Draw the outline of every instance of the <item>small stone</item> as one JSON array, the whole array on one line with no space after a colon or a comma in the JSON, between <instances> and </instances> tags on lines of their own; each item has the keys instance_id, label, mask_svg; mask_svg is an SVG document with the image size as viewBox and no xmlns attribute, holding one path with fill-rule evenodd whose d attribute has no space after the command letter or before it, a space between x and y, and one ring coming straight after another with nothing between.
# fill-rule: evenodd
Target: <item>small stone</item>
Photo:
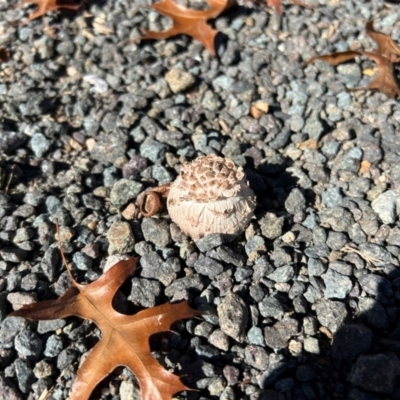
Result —
<instances>
[{"instance_id":1,"label":"small stone","mask_svg":"<svg viewBox=\"0 0 400 400\"><path fill-rule=\"evenodd\" d=\"M134 303L147 308L154 307L161 292L161 287L160 282L135 277L131 279L132 285L131 295L127 298Z\"/></svg>"},{"instance_id":2,"label":"small stone","mask_svg":"<svg viewBox=\"0 0 400 400\"><path fill-rule=\"evenodd\" d=\"M55 357L62 351L63 347L63 345L61 337L57 335L53 334L47 340L44 352L42 353L47 357Z\"/></svg>"},{"instance_id":3,"label":"small stone","mask_svg":"<svg viewBox=\"0 0 400 400\"><path fill-rule=\"evenodd\" d=\"M222 300L217 309L221 331L239 342L243 342L245 338L245 330L247 326L249 318L249 311L244 301L238 296L230 292Z\"/></svg>"},{"instance_id":4,"label":"small stone","mask_svg":"<svg viewBox=\"0 0 400 400\"><path fill-rule=\"evenodd\" d=\"M267 326L264 330L264 336L266 345L275 350L279 350L287 347L289 339L293 336L297 334L299 329L298 321L290 317L286 317L272 326Z\"/></svg>"},{"instance_id":5,"label":"small stone","mask_svg":"<svg viewBox=\"0 0 400 400\"><path fill-rule=\"evenodd\" d=\"M366 298L359 298L358 302L359 310L360 315L364 321L365 321L373 327L378 329L382 329L387 327L389 323L388 317L384 308L380 303L380 302L374 299L365 297Z\"/></svg>"},{"instance_id":6,"label":"small stone","mask_svg":"<svg viewBox=\"0 0 400 400\"><path fill-rule=\"evenodd\" d=\"M267 238L272 240L277 238L281 236L284 223L284 217L278 217L272 213L266 213L258 222L260 226L263 235Z\"/></svg>"},{"instance_id":7,"label":"small stone","mask_svg":"<svg viewBox=\"0 0 400 400\"><path fill-rule=\"evenodd\" d=\"M229 347L229 339L227 335L219 329L215 329L210 335L208 339L209 343L216 347L217 348L224 351L228 351Z\"/></svg>"},{"instance_id":8,"label":"small stone","mask_svg":"<svg viewBox=\"0 0 400 400\"><path fill-rule=\"evenodd\" d=\"M195 79L193 75L185 71L178 69L172 69L165 74L165 79L173 93L178 93L183 91L187 89L195 83Z\"/></svg>"},{"instance_id":9,"label":"small stone","mask_svg":"<svg viewBox=\"0 0 400 400\"><path fill-rule=\"evenodd\" d=\"M262 347L253 345L248 345L245 349L245 362L249 365L257 369L262 371L266 369L267 368L269 364L269 360L268 353Z\"/></svg>"},{"instance_id":10,"label":"small stone","mask_svg":"<svg viewBox=\"0 0 400 400\"><path fill-rule=\"evenodd\" d=\"M0 154L5 154L9 155L15 150L19 148L26 142L27 138L25 135L19 132L14 132L6 131L2 130L0 137Z\"/></svg>"},{"instance_id":11,"label":"small stone","mask_svg":"<svg viewBox=\"0 0 400 400\"><path fill-rule=\"evenodd\" d=\"M15 339L15 347L19 354L23 355L25 357L29 358L33 360L37 360L41 354L42 348L42 340L38 337L36 333L26 329L17 335Z\"/></svg>"},{"instance_id":12,"label":"small stone","mask_svg":"<svg viewBox=\"0 0 400 400\"><path fill-rule=\"evenodd\" d=\"M395 388L396 382L400 375L400 362L396 355L391 356L380 353L382 354L365 355L361 355L354 364L348 377L350 382L367 390L373 391L375 392L389 394L393 392Z\"/></svg>"},{"instance_id":13,"label":"small stone","mask_svg":"<svg viewBox=\"0 0 400 400\"><path fill-rule=\"evenodd\" d=\"M37 158L40 158L49 150L51 143L42 133L35 133L32 137L30 141L30 146L32 150Z\"/></svg>"},{"instance_id":14,"label":"small stone","mask_svg":"<svg viewBox=\"0 0 400 400\"><path fill-rule=\"evenodd\" d=\"M334 207L323 210L319 212L320 222L321 220L321 226L333 228L332 229L337 232L347 232L349 228L354 222L354 220L351 213L342 207Z\"/></svg>"},{"instance_id":15,"label":"small stone","mask_svg":"<svg viewBox=\"0 0 400 400\"><path fill-rule=\"evenodd\" d=\"M373 333L369 328L361 324L351 324L342 326L335 334L332 346L332 358L351 360L354 359L361 354L369 351L373 338Z\"/></svg>"},{"instance_id":16,"label":"small stone","mask_svg":"<svg viewBox=\"0 0 400 400\"><path fill-rule=\"evenodd\" d=\"M131 380L123 380L121 383L119 390L120 400L140 400L141 398L140 394L140 390L136 387L135 386Z\"/></svg>"},{"instance_id":17,"label":"small stone","mask_svg":"<svg viewBox=\"0 0 400 400\"><path fill-rule=\"evenodd\" d=\"M131 180L125 179L121 179L114 184L111 191L110 195L110 199L111 203L117 207L121 207L125 205L130 201L134 199L141 193L143 189L143 185L141 183Z\"/></svg>"},{"instance_id":18,"label":"small stone","mask_svg":"<svg viewBox=\"0 0 400 400\"><path fill-rule=\"evenodd\" d=\"M256 326L252 326L254 327L250 328L247 334L247 339L250 344L258 345L260 346L264 346L265 344L264 338L263 334L262 329Z\"/></svg>"},{"instance_id":19,"label":"small stone","mask_svg":"<svg viewBox=\"0 0 400 400\"><path fill-rule=\"evenodd\" d=\"M144 218L141 226L143 235L145 240L155 245L160 248L164 248L168 246L171 242L171 236L168 222L166 220L153 218Z\"/></svg>"},{"instance_id":20,"label":"small stone","mask_svg":"<svg viewBox=\"0 0 400 400\"><path fill-rule=\"evenodd\" d=\"M323 264L323 262L318 259L312 258L311 257L308 261L307 268L308 266L308 272L309 276L320 276L325 272L327 267Z\"/></svg>"},{"instance_id":21,"label":"small stone","mask_svg":"<svg viewBox=\"0 0 400 400\"><path fill-rule=\"evenodd\" d=\"M291 191L285 202L285 206L286 210L289 214L293 215L297 214L297 213L305 210L306 206L306 202L305 198L303 194L298 188L295 188L291 190Z\"/></svg>"},{"instance_id":22,"label":"small stone","mask_svg":"<svg viewBox=\"0 0 400 400\"><path fill-rule=\"evenodd\" d=\"M280 319L284 316L285 308L277 298L273 297L265 297L259 304L259 310L261 315L265 318L271 317L276 319Z\"/></svg>"},{"instance_id":23,"label":"small stone","mask_svg":"<svg viewBox=\"0 0 400 400\"><path fill-rule=\"evenodd\" d=\"M393 190L388 190L377 197L371 204L372 209L378 214L383 223L388 224L393 224L400 215L400 193Z\"/></svg>"},{"instance_id":24,"label":"small stone","mask_svg":"<svg viewBox=\"0 0 400 400\"><path fill-rule=\"evenodd\" d=\"M199 259L194 263L194 267L196 271L200 274L211 277L218 275L223 272L224 269L222 265L216 261L211 258L207 257L204 257Z\"/></svg>"},{"instance_id":25,"label":"small stone","mask_svg":"<svg viewBox=\"0 0 400 400\"><path fill-rule=\"evenodd\" d=\"M116 222L112 224L107 233L107 238L109 242L108 255L118 254L129 253L134 250L135 243L135 239L129 223L125 222Z\"/></svg>"},{"instance_id":26,"label":"small stone","mask_svg":"<svg viewBox=\"0 0 400 400\"><path fill-rule=\"evenodd\" d=\"M324 294L326 298L333 298L344 299L349 294L352 289L353 285L351 280L346 276L342 275L339 273L329 268L327 272L323 278L325 285L326 289L324 290Z\"/></svg>"},{"instance_id":27,"label":"small stone","mask_svg":"<svg viewBox=\"0 0 400 400\"><path fill-rule=\"evenodd\" d=\"M359 278L359 282L363 290L367 293L374 296L378 297L382 295L389 297L393 296L393 291L392 286L389 280L382 276L375 274L367 274Z\"/></svg>"},{"instance_id":28,"label":"small stone","mask_svg":"<svg viewBox=\"0 0 400 400\"><path fill-rule=\"evenodd\" d=\"M267 277L275 282L283 283L289 281L293 278L294 274L294 270L293 266L289 265L286 265L275 269L277 270L267 276Z\"/></svg>"},{"instance_id":29,"label":"small stone","mask_svg":"<svg viewBox=\"0 0 400 400\"><path fill-rule=\"evenodd\" d=\"M204 253L213 249L214 248L219 246L223 244L224 240L223 235L218 233L219 234L210 234L203 237L195 241L195 243L199 250Z\"/></svg>"},{"instance_id":30,"label":"small stone","mask_svg":"<svg viewBox=\"0 0 400 400\"><path fill-rule=\"evenodd\" d=\"M314 354L320 354L320 351L318 339L311 337L304 339L304 350L309 353Z\"/></svg>"},{"instance_id":31,"label":"small stone","mask_svg":"<svg viewBox=\"0 0 400 400\"><path fill-rule=\"evenodd\" d=\"M118 158L125 156L127 148L128 137L121 132L116 131L111 133L104 134L99 137L90 152L93 159L103 163L109 163L113 164Z\"/></svg>"},{"instance_id":32,"label":"small stone","mask_svg":"<svg viewBox=\"0 0 400 400\"><path fill-rule=\"evenodd\" d=\"M23 393L28 394L31 389L31 387L35 379L32 369L28 360L23 360L19 358L14 361L15 370L19 388Z\"/></svg>"},{"instance_id":33,"label":"small stone","mask_svg":"<svg viewBox=\"0 0 400 400\"><path fill-rule=\"evenodd\" d=\"M10 316L12 317L7 317L1 322L0 327L0 344L6 348L13 346L14 339L17 334L25 329L27 325L27 321L23 318L19 317L14 317Z\"/></svg>"},{"instance_id":34,"label":"small stone","mask_svg":"<svg viewBox=\"0 0 400 400\"><path fill-rule=\"evenodd\" d=\"M274 363L270 363L269 367L266 369L258 379L258 384L260 388L266 388L276 381L277 379L289 369L289 364L283 361ZM266 396L261 398L262 399L268 399L272 398L277 399L277 397L270 397L267 393ZM258 396L253 399L260 399Z\"/></svg>"},{"instance_id":35,"label":"small stone","mask_svg":"<svg viewBox=\"0 0 400 400\"><path fill-rule=\"evenodd\" d=\"M327 299L321 299L316 302L315 309L317 314L317 318L321 325L327 327L334 334L342 324L347 316L346 306L342 303L338 301L334 301Z\"/></svg>"},{"instance_id":36,"label":"small stone","mask_svg":"<svg viewBox=\"0 0 400 400\"><path fill-rule=\"evenodd\" d=\"M252 262L259 258L261 254L259 253L263 253L267 251L264 238L260 236L256 235L255 235L248 240L245 245L245 250L249 261Z\"/></svg>"},{"instance_id":37,"label":"small stone","mask_svg":"<svg viewBox=\"0 0 400 400\"><path fill-rule=\"evenodd\" d=\"M48 377L52 375L53 373L53 368L52 364L51 364L45 360L42 360L36 364L33 370L33 371L36 377L36 378L40 379Z\"/></svg>"}]
</instances>

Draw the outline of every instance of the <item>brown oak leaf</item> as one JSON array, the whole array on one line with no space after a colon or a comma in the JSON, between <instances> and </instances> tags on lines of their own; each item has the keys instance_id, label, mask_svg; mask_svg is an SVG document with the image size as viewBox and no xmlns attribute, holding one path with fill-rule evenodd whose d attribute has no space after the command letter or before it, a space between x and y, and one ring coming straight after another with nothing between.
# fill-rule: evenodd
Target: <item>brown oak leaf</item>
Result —
<instances>
[{"instance_id":1,"label":"brown oak leaf","mask_svg":"<svg viewBox=\"0 0 400 400\"><path fill-rule=\"evenodd\" d=\"M22 23L23 26L32 20L45 15L46 12L59 10L61 8L76 10L83 4L81 3L77 4L61 3L56 0L23 0L19 5L28 4L37 4L38 7L36 11L32 13L28 16L27 20Z\"/></svg>"},{"instance_id":2,"label":"brown oak leaf","mask_svg":"<svg viewBox=\"0 0 400 400\"><path fill-rule=\"evenodd\" d=\"M334 66L353 59L358 56L362 55L370 58L377 64L378 70L371 82L364 88L358 88L348 89L349 91L366 90L376 90L382 92L392 99L400 95L400 88L395 76L394 62L400 62L400 47L396 45L390 37L374 30L372 21L369 21L366 25L367 34L377 43L378 47L377 51L373 52L359 51L347 51L328 54L314 57L303 64L308 65L314 61L319 60L327 62Z\"/></svg>"},{"instance_id":3,"label":"brown oak leaf","mask_svg":"<svg viewBox=\"0 0 400 400\"><path fill-rule=\"evenodd\" d=\"M373 27L373 21L369 21L366 25L366 32L376 43L378 47L377 53L382 56L386 58L390 61L395 63L400 61L400 47L393 41L391 37L387 35L380 32L375 31Z\"/></svg>"},{"instance_id":4,"label":"brown oak leaf","mask_svg":"<svg viewBox=\"0 0 400 400\"><path fill-rule=\"evenodd\" d=\"M215 38L218 32L207 23L208 20L215 18L228 8L235 4L235 0L208 0L209 8L203 11L197 10L192 10L179 5L172 0L163 0L150 7L165 16L171 18L173 22L173 26L168 31L157 32L145 30L144 35L140 39L164 39L181 34L185 34L202 43L212 56L216 54L215 45Z\"/></svg>"},{"instance_id":5,"label":"brown oak leaf","mask_svg":"<svg viewBox=\"0 0 400 400\"><path fill-rule=\"evenodd\" d=\"M201 313L189 307L187 302L172 304L168 303L138 312L134 315L125 315L117 312L112 306L112 300L120 285L135 271L137 259L133 257L127 260L120 261L112 267L97 280L87 285L83 285L76 282L68 269L72 282L71 287L59 298L55 300L49 300L27 305L18 310L11 313L12 316L18 316L33 320L46 320L76 316L93 321L102 331L102 337L90 352L81 365L78 371L69 400L87 400L97 384L118 366L126 366L134 373L140 385L142 400L171 400L173 395L178 392L190 389L183 384L179 377L165 370L151 355L149 343L149 337L156 333L169 330L172 323L178 320L200 315Z\"/></svg>"}]
</instances>

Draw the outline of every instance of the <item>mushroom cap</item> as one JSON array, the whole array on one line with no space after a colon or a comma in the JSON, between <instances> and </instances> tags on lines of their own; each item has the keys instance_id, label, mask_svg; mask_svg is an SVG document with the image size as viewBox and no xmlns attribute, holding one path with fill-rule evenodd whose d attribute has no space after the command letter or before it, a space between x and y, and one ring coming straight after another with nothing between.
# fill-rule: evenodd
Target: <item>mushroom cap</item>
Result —
<instances>
[{"instance_id":1,"label":"mushroom cap","mask_svg":"<svg viewBox=\"0 0 400 400\"><path fill-rule=\"evenodd\" d=\"M256 205L255 195L246 182L246 176L241 167L236 167L233 161L213 155L199 157L190 163L185 163L182 167L179 176L171 185L167 201L168 210L171 218L180 228L186 234L196 240L208 234L219 233L234 237L243 231L251 219Z\"/></svg>"}]
</instances>

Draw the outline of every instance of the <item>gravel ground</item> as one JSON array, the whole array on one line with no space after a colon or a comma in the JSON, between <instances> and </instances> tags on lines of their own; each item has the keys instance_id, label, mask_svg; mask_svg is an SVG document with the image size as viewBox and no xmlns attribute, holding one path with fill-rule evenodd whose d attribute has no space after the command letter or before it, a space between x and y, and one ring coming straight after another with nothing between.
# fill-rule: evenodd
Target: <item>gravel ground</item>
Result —
<instances>
[{"instance_id":1,"label":"gravel ground","mask_svg":"<svg viewBox=\"0 0 400 400\"><path fill-rule=\"evenodd\" d=\"M165 29L169 21L145 9L142 4L118 0L88 5L78 12L64 12L44 18L22 27L18 23L28 12L22 8L10 9L9 1L0 3L0 46L10 49L11 60L0 65L0 399L66 399L82 355L91 349L101 333L94 325L76 318L37 322L6 316L14 309L31 302L58 297L70 285L56 244L54 221L58 218L65 252L80 283L91 282L122 253L139 254L141 268L119 293L119 307L130 312L170 301L188 299L193 307L209 310L211 315L177 324L177 334L158 336L152 340L155 357L168 369L184 376L185 383L200 391L178 394L179 400L219 399L223 400L348 399L357 400L400 399L400 325L398 321L400 298L400 135L400 104L379 93L363 92L347 93L346 87L364 86L372 78L362 72L375 66L370 60L362 59L334 68L320 61L303 69L302 62L316 55L349 49L372 49L374 45L364 32L365 23L374 17L375 27L400 43L400 5L379 0L363 1L315 0L313 10L286 4L283 17L263 6L246 5L232 9L214 22L222 34L217 58L212 58L201 45L184 36L160 42L129 43L140 35L140 28ZM231 243L218 234L191 242L167 216L131 221L130 203L146 188L175 180L182 162L207 154L219 154L230 158L244 168L257 198L256 216L244 233ZM128 369L119 368L99 387L94 398L127 400L140 398L137 384ZM249 116L250 106L257 101L270 108L259 120Z\"/></svg>"}]
</instances>

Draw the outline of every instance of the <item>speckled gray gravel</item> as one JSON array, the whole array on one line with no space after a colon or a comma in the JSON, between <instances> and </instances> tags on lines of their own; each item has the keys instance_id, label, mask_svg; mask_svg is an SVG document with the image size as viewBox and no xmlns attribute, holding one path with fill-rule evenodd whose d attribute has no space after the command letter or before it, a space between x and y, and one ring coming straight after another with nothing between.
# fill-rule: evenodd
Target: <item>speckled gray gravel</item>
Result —
<instances>
[{"instance_id":1,"label":"speckled gray gravel","mask_svg":"<svg viewBox=\"0 0 400 400\"><path fill-rule=\"evenodd\" d=\"M113 302L120 312L130 313L168 301L188 300L193 307L209 312L202 318L176 323L174 334L154 337L150 343L159 362L198 391L176 395L181 400L307 400L311 399L400 400L400 219L400 102L372 92L346 92L346 87L367 86L373 62L363 59L333 67L320 61L304 68L303 63L312 56L350 49L372 49L374 45L365 33L365 23L372 18L376 30L384 32L400 44L400 7L395 1L309 0L310 9L285 3L282 17L266 6L248 3L217 18L213 24L224 36L215 59L201 45L182 35L166 41L135 41L143 28L167 30L169 21L146 9L147 1L84 4L84 12L51 13L45 19L52 32L44 28L42 19L18 26L29 10L9 4L0 6L0 47L10 49L11 59L0 65L0 400L67 399L82 356L90 350L101 333L91 323L72 317L62 320L34 322L6 315L23 305L60 296L70 285L59 255L54 223L58 218L63 249L79 282L89 283L126 253L141 256L136 274L122 286ZM192 241L170 220L167 213L136 220L135 200L145 189L175 180L183 162L208 154L226 155L243 168L257 197L256 215L242 235L229 242L222 233ZM119 400L137 399L141 392L129 370L120 367L96 390L95 398ZM268 104L268 111L257 120L249 112L254 102Z\"/></svg>"}]
</instances>

